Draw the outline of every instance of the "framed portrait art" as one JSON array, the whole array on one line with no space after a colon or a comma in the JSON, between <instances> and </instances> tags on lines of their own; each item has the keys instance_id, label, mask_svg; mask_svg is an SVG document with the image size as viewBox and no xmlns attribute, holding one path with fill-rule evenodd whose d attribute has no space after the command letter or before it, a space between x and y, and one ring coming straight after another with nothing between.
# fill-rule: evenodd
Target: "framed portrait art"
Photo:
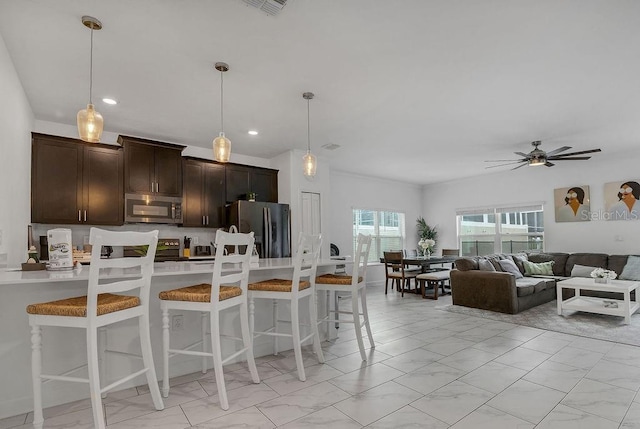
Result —
<instances>
[{"instance_id":1,"label":"framed portrait art","mask_svg":"<svg viewBox=\"0 0 640 429\"><path fill-rule=\"evenodd\" d=\"M555 216L556 222L583 222L591 220L589 185L560 188L554 189L554 196Z\"/></svg>"},{"instance_id":2,"label":"framed portrait art","mask_svg":"<svg viewBox=\"0 0 640 429\"><path fill-rule=\"evenodd\" d=\"M622 181L606 183L604 186L604 193L606 216L607 220L640 220L640 180L631 180L629 181Z\"/></svg>"}]
</instances>

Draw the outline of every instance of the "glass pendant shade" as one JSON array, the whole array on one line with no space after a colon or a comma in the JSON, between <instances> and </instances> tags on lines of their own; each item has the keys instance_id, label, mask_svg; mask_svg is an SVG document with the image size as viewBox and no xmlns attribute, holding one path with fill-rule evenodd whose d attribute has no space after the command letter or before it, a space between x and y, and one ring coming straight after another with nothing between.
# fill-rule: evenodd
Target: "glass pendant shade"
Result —
<instances>
[{"instance_id":1,"label":"glass pendant shade","mask_svg":"<svg viewBox=\"0 0 640 429\"><path fill-rule=\"evenodd\" d=\"M213 146L214 158L216 161L224 163L229 161L230 157L231 149L231 143L229 139L225 137L224 132L221 132L219 137L215 138L213 142Z\"/></svg>"},{"instance_id":2,"label":"glass pendant shade","mask_svg":"<svg viewBox=\"0 0 640 429\"><path fill-rule=\"evenodd\" d=\"M86 109L80 110L77 115L77 123L80 139L87 142L95 143L100 141L101 136L103 129L103 118L101 114L95 110L93 104L88 104Z\"/></svg>"},{"instance_id":3,"label":"glass pendant shade","mask_svg":"<svg viewBox=\"0 0 640 429\"><path fill-rule=\"evenodd\" d=\"M317 162L315 156L308 151L303 157L303 172L305 176L310 177L314 177L316 173Z\"/></svg>"}]
</instances>

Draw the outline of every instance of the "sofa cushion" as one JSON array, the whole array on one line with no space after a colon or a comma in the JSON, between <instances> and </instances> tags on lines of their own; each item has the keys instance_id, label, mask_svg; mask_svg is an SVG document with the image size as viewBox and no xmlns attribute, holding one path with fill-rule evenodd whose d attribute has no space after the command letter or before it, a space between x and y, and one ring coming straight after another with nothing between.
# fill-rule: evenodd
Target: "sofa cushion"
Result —
<instances>
[{"instance_id":1,"label":"sofa cushion","mask_svg":"<svg viewBox=\"0 0 640 429\"><path fill-rule=\"evenodd\" d=\"M553 275L560 276L568 276L570 272L565 271L566 264L569 254L565 253L530 253L528 256L530 262L539 263L545 262L554 261L553 270Z\"/></svg>"},{"instance_id":2,"label":"sofa cushion","mask_svg":"<svg viewBox=\"0 0 640 429\"><path fill-rule=\"evenodd\" d=\"M591 272L598 267L591 266L587 266L576 264L574 264L571 273L571 277L581 277L590 278L591 276Z\"/></svg>"},{"instance_id":3,"label":"sofa cushion","mask_svg":"<svg viewBox=\"0 0 640 429\"><path fill-rule=\"evenodd\" d=\"M495 254L491 255L489 255L485 257L486 259L492 263L496 271L500 272L504 271L499 262L499 261L504 259L501 255Z\"/></svg>"},{"instance_id":4,"label":"sofa cushion","mask_svg":"<svg viewBox=\"0 0 640 429\"><path fill-rule=\"evenodd\" d=\"M524 263L526 260L528 263L528 257L526 253L517 253L519 254L514 254L510 255L512 260L516 265L522 274L525 274L525 270Z\"/></svg>"},{"instance_id":5,"label":"sofa cushion","mask_svg":"<svg viewBox=\"0 0 640 429\"><path fill-rule=\"evenodd\" d=\"M488 260L484 259L480 259L478 262L479 270L484 271L496 272L495 268L492 263Z\"/></svg>"},{"instance_id":6,"label":"sofa cushion","mask_svg":"<svg viewBox=\"0 0 640 429\"><path fill-rule=\"evenodd\" d=\"M523 263L525 270L525 276L538 275L553 275L553 265L556 263L552 260L547 262L538 263L534 263L529 261L524 261Z\"/></svg>"},{"instance_id":7,"label":"sofa cushion","mask_svg":"<svg viewBox=\"0 0 640 429\"><path fill-rule=\"evenodd\" d=\"M574 253L569 256L566 263L565 272L571 273L574 265L577 264L585 266L605 268L606 269L608 262L608 254L592 253Z\"/></svg>"},{"instance_id":8,"label":"sofa cushion","mask_svg":"<svg viewBox=\"0 0 640 429\"><path fill-rule=\"evenodd\" d=\"M462 271L479 270L478 262L478 258L467 257L463 257L455 260L455 266L458 270Z\"/></svg>"},{"instance_id":9,"label":"sofa cushion","mask_svg":"<svg viewBox=\"0 0 640 429\"><path fill-rule=\"evenodd\" d=\"M507 272L515 276L516 280L524 277L516 265L512 260L508 259L502 259L504 260L499 260L498 262L504 272Z\"/></svg>"},{"instance_id":10,"label":"sofa cushion","mask_svg":"<svg viewBox=\"0 0 640 429\"><path fill-rule=\"evenodd\" d=\"M634 256L628 256L628 261L619 277L622 280L640 280L640 257Z\"/></svg>"},{"instance_id":11,"label":"sofa cushion","mask_svg":"<svg viewBox=\"0 0 640 429\"><path fill-rule=\"evenodd\" d=\"M608 269L615 271L618 275L620 277L627 263L629 256L633 255L609 255L608 262ZM637 254L632 256L638 256Z\"/></svg>"},{"instance_id":12,"label":"sofa cushion","mask_svg":"<svg viewBox=\"0 0 640 429\"><path fill-rule=\"evenodd\" d=\"M547 289L547 283L545 280L530 278L522 278L516 280L516 288L517 296L520 297L531 295L542 291Z\"/></svg>"}]
</instances>

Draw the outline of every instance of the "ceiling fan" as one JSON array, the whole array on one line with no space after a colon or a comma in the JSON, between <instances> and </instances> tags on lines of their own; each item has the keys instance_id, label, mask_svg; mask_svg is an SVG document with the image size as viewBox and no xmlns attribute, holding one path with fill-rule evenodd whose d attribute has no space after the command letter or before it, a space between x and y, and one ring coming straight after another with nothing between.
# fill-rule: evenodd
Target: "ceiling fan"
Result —
<instances>
[{"instance_id":1,"label":"ceiling fan","mask_svg":"<svg viewBox=\"0 0 640 429\"><path fill-rule=\"evenodd\" d=\"M513 152L517 155L521 156L523 159L499 160L488 160L484 162L505 162L504 164L494 165L485 168L490 168L501 167L507 165L520 164L511 169L514 170L526 165L533 166L539 166L544 165L548 167L551 167L555 165L552 161L577 160L586 160L590 159L590 156L576 156L590 153L601 152L601 149L594 149L590 150L566 153L560 153L572 148L568 146L564 146L549 152L544 151L538 147L541 143L541 141L535 141L531 143L535 148L527 154L520 152Z\"/></svg>"}]
</instances>

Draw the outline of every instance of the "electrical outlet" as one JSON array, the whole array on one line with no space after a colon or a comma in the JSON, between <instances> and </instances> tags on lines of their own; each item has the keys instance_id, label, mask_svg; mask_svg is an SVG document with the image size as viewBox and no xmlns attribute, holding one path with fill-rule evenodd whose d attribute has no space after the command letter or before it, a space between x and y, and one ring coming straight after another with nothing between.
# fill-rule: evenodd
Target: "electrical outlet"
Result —
<instances>
[{"instance_id":1,"label":"electrical outlet","mask_svg":"<svg viewBox=\"0 0 640 429\"><path fill-rule=\"evenodd\" d=\"M176 315L172 316L171 330L174 331L182 331L184 328L184 322L183 315Z\"/></svg>"},{"instance_id":2,"label":"electrical outlet","mask_svg":"<svg viewBox=\"0 0 640 429\"><path fill-rule=\"evenodd\" d=\"M193 237L192 241L194 245L198 245L199 243L199 239L196 235L195 237Z\"/></svg>"}]
</instances>

